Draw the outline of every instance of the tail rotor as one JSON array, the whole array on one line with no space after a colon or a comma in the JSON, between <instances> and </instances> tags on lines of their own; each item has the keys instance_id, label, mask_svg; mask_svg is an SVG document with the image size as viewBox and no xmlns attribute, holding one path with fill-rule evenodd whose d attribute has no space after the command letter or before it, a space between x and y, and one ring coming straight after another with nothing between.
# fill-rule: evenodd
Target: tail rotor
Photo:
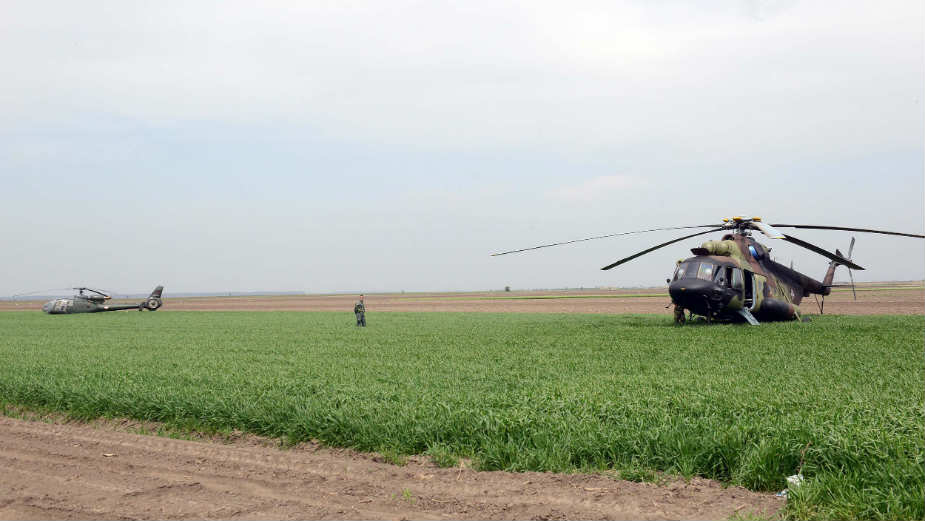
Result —
<instances>
[{"instance_id":1,"label":"tail rotor","mask_svg":"<svg viewBox=\"0 0 925 521\"><path fill-rule=\"evenodd\" d=\"M849 267L847 267L851 284L852 291L855 302L857 300L855 284L853 277L853 270ZM853 249L855 244L855 237L852 237L850 243L848 251L847 259L851 261Z\"/></svg>"},{"instance_id":2,"label":"tail rotor","mask_svg":"<svg viewBox=\"0 0 925 521\"><path fill-rule=\"evenodd\" d=\"M155 311L160 308L163 304L162 298L163 286L157 286L154 290L144 302L143 301L139 307L139 311L146 309L151 311Z\"/></svg>"},{"instance_id":3,"label":"tail rotor","mask_svg":"<svg viewBox=\"0 0 925 521\"><path fill-rule=\"evenodd\" d=\"M832 287L847 287L849 284L833 284L834 276L836 270L838 266L844 266L848 269L850 281L850 286L855 300L857 300L855 284L853 277L853 271L850 265L855 265L851 260L856 238L852 237L850 242L847 256L843 255L840 250L836 249L835 254L836 258L832 259L829 264L828 269L823 280L823 284L825 291L822 295L822 301L818 304L821 315L823 313L825 297L830 292Z\"/></svg>"}]
</instances>

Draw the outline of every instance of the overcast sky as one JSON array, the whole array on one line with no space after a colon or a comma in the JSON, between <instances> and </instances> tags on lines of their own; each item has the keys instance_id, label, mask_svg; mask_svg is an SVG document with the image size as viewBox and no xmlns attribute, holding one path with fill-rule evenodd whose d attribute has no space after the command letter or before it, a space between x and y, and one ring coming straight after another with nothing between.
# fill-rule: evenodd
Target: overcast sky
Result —
<instances>
[{"instance_id":1,"label":"overcast sky","mask_svg":"<svg viewBox=\"0 0 925 521\"><path fill-rule=\"evenodd\" d=\"M581 237L653 227L711 223L735 214L762 215L767 221L867 227L922 233L925 63L922 0L867 2L728 1L708 2L448 2L20 1L0 7L0 220L3 224L0 295L91 284L119 292L143 292L162 282L169 291L395 291L659 285L701 239L684 241L605 273L600 266L684 233L662 232L492 258L492 252ZM855 274L858 281L925 278L924 241L859 235L853 259L869 269ZM827 260L786 243L768 242L778 260L821 279ZM848 233L795 231L793 235L831 249L848 247Z\"/></svg>"}]
</instances>

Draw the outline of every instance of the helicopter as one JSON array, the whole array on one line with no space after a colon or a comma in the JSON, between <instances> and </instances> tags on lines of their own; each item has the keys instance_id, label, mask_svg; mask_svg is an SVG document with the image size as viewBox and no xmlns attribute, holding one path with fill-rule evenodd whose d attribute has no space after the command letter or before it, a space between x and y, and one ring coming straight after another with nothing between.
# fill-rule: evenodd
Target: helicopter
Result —
<instances>
[{"instance_id":1,"label":"helicopter","mask_svg":"<svg viewBox=\"0 0 925 521\"><path fill-rule=\"evenodd\" d=\"M767 224L759 217L735 217L722 219L721 224L668 227L604 235L491 254L497 256L611 237L667 230L710 228L662 243L604 266L601 270L609 270L648 253L689 238L716 232L726 232L720 240L710 240L690 250L695 256L678 261L672 278L666 280L676 323L683 324L695 315L703 317L706 321L743 322L756 326L762 321L777 321L802 319L798 306L804 297L822 295L819 313L823 313L825 296L830 294L836 268L843 265L848 268L854 290L852 270L865 270L851 260L855 240L853 236L846 256L838 249L833 253L818 246L781 232L777 228L789 228L848 231L920 238L924 235L860 228L791 224ZM807 249L831 260L821 282L771 259L770 250L752 237L752 231L758 231L771 239L780 239Z\"/></svg>"},{"instance_id":2,"label":"helicopter","mask_svg":"<svg viewBox=\"0 0 925 521\"><path fill-rule=\"evenodd\" d=\"M163 303L161 298L163 290L163 286L158 285L145 300L137 304L120 304L116 305L106 304L106 301L110 300L111 296L99 290L85 287L72 288L78 290L78 294L70 298L60 298L48 301L43 305L42 310L49 314L62 314L89 313L135 309L141 311L146 310L155 311L161 307Z\"/></svg>"}]
</instances>

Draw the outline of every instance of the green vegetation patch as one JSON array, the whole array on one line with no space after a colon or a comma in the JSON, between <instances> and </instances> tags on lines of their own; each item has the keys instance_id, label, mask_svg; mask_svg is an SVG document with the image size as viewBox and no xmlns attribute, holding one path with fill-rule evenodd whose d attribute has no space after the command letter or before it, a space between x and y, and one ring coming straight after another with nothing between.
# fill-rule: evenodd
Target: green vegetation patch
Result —
<instances>
[{"instance_id":1,"label":"green vegetation patch","mask_svg":"<svg viewBox=\"0 0 925 521\"><path fill-rule=\"evenodd\" d=\"M612 471L642 480L660 473L704 476L756 490L777 491L786 487L785 478L801 470L807 483L791 493L787 514L799 518L922 518L925 475L923 317L817 317L810 323L765 324L761 326L673 326L669 316L448 313L371 313L368 328L356 328L351 313L259 312L124 313L86 315L0 314L0 404L61 411L78 418L123 417L215 431L241 430L292 441L319 439L328 444L378 452L400 463L404 455L429 454L442 466L469 459L480 469L560 471Z\"/></svg>"}]
</instances>

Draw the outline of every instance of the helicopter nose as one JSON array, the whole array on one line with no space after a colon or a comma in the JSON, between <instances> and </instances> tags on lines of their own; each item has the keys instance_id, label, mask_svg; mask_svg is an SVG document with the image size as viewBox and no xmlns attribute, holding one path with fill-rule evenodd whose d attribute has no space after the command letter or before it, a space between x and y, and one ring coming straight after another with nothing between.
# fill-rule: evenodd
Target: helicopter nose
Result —
<instances>
[{"instance_id":1,"label":"helicopter nose","mask_svg":"<svg viewBox=\"0 0 925 521\"><path fill-rule=\"evenodd\" d=\"M51 302L47 302L43 305L42 310L43 311L47 313L47 312L51 311L52 307L52 303Z\"/></svg>"},{"instance_id":2,"label":"helicopter nose","mask_svg":"<svg viewBox=\"0 0 925 521\"><path fill-rule=\"evenodd\" d=\"M705 315L717 310L721 307L724 293L721 287L711 281L694 278L686 278L672 282L669 286L669 293L673 302L677 305L690 310L697 314Z\"/></svg>"}]
</instances>

